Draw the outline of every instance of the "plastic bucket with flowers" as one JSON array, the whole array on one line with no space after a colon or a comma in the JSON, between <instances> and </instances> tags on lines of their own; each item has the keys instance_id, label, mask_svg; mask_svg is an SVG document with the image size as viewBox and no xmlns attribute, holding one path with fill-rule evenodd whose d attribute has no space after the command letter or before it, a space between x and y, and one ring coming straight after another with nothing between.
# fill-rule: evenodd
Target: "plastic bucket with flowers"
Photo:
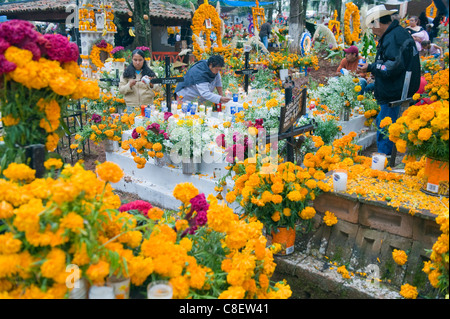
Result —
<instances>
[{"instance_id":1,"label":"plastic bucket with flowers","mask_svg":"<svg viewBox=\"0 0 450 319\"><path fill-rule=\"evenodd\" d=\"M278 253L278 255L289 255L293 253L294 251L294 247L296 235L295 229L291 227L279 227L276 231L272 231L271 236L272 234L272 244L280 244L281 248L281 249Z\"/></svg>"},{"instance_id":2,"label":"plastic bucket with flowers","mask_svg":"<svg viewBox=\"0 0 450 319\"><path fill-rule=\"evenodd\" d=\"M427 157L424 170L424 177L423 184L421 190L427 194L431 195L440 196L444 196L449 197L449 162L442 161Z\"/></svg>"}]
</instances>

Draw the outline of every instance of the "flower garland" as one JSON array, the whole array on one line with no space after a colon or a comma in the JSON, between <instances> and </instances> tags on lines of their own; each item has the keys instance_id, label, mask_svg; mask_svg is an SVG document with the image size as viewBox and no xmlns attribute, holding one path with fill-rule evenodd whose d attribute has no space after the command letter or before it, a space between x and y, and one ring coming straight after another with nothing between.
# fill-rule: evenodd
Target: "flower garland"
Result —
<instances>
[{"instance_id":1,"label":"flower garland","mask_svg":"<svg viewBox=\"0 0 450 319\"><path fill-rule=\"evenodd\" d=\"M104 63L102 62L100 58L100 54L102 51L108 53L108 57L111 58L113 57L111 53L114 47L109 43L104 40L102 40L102 41L93 45L91 52L89 56L90 60L96 67L98 71L104 67Z\"/></svg>"},{"instance_id":2,"label":"flower garland","mask_svg":"<svg viewBox=\"0 0 450 319\"><path fill-rule=\"evenodd\" d=\"M206 40L205 47L209 49L211 46L211 42L210 37L212 32L216 33L217 38L216 42L218 47L222 49L222 34L221 29L222 23L220 17L215 8L206 1L196 10L192 19L192 24L191 28L195 36L200 37L201 32L204 32L206 36ZM205 51L201 49L199 44L194 40L194 52L202 52ZM211 19L211 28L206 28L205 23L207 19Z\"/></svg>"},{"instance_id":3,"label":"flower garland","mask_svg":"<svg viewBox=\"0 0 450 319\"><path fill-rule=\"evenodd\" d=\"M346 10L344 16L344 36L346 44L350 45L354 42L359 42L359 35L361 31L360 24L360 13L358 7L353 3L351 2L346 4ZM352 29L350 26L352 23Z\"/></svg>"}]
</instances>

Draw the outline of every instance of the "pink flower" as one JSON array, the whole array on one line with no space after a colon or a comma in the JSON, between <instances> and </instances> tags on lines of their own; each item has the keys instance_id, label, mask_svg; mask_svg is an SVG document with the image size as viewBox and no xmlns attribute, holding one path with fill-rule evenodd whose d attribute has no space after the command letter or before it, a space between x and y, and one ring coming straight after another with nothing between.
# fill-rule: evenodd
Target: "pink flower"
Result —
<instances>
[{"instance_id":1,"label":"pink flower","mask_svg":"<svg viewBox=\"0 0 450 319\"><path fill-rule=\"evenodd\" d=\"M49 59L54 60L61 62L69 62L73 61L76 62L79 56L79 50L76 44L70 42L65 36L58 34L47 34L43 36L48 42L45 48L45 53Z\"/></svg>"},{"instance_id":2,"label":"pink flower","mask_svg":"<svg viewBox=\"0 0 450 319\"><path fill-rule=\"evenodd\" d=\"M225 147L225 134L221 134L216 137L216 142L219 147Z\"/></svg>"},{"instance_id":3,"label":"pink flower","mask_svg":"<svg viewBox=\"0 0 450 319\"><path fill-rule=\"evenodd\" d=\"M13 63L7 60L6 59L3 54L0 54L0 75L11 72L15 70L17 66Z\"/></svg>"},{"instance_id":4,"label":"pink flower","mask_svg":"<svg viewBox=\"0 0 450 319\"><path fill-rule=\"evenodd\" d=\"M149 203L145 201L141 200L137 200L126 204L123 204L119 209L120 212L127 212L133 210L138 210L143 216L147 217L148 210L149 210L154 207Z\"/></svg>"}]
</instances>

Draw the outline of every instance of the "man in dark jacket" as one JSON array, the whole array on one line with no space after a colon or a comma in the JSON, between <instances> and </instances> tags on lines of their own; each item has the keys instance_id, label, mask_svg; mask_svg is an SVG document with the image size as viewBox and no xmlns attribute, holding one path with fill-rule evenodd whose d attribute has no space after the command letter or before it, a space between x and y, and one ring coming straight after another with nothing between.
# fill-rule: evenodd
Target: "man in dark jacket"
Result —
<instances>
[{"instance_id":1,"label":"man in dark jacket","mask_svg":"<svg viewBox=\"0 0 450 319\"><path fill-rule=\"evenodd\" d=\"M359 72L371 72L375 78L375 87L374 91L375 97L381 109L377 117L376 122L378 130L377 135L377 142L378 152L390 155L394 144L389 139L387 133L380 130L380 122L386 117L390 117L393 123L399 118L400 106L390 107L388 103L401 100L406 71L412 71L407 97L411 97L418 91L420 84L420 62L419 53L416 48L414 40L411 36L404 28L400 26L398 20L392 20L391 15L397 10L387 10L382 4L369 10L367 14L366 24L370 27L379 40L375 62L371 64L363 64L358 67Z\"/></svg>"},{"instance_id":2,"label":"man in dark jacket","mask_svg":"<svg viewBox=\"0 0 450 319\"><path fill-rule=\"evenodd\" d=\"M265 45L266 49L268 48L268 40L270 36L271 32L271 25L272 21L270 20L269 20L261 25L259 34L261 42Z\"/></svg>"}]
</instances>

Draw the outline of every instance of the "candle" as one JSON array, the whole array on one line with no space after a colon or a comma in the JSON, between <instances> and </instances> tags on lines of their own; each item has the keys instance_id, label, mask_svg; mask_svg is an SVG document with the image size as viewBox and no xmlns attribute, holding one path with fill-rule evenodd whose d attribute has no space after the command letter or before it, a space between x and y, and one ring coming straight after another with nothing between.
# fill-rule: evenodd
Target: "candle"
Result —
<instances>
[{"instance_id":1,"label":"candle","mask_svg":"<svg viewBox=\"0 0 450 319\"><path fill-rule=\"evenodd\" d=\"M372 158L372 164L371 168L375 170L383 170L385 166L386 156L385 154L381 153L373 153Z\"/></svg>"},{"instance_id":2,"label":"candle","mask_svg":"<svg viewBox=\"0 0 450 319\"><path fill-rule=\"evenodd\" d=\"M149 284L148 287L147 291L148 297L147 299L172 299L173 294L173 290L171 285L170 285L168 281L154 281Z\"/></svg>"},{"instance_id":3,"label":"candle","mask_svg":"<svg viewBox=\"0 0 450 319\"><path fill-rule=\"evenodd\" d=\"M344 170L334 170L333 173L333 190L336 192L341 192L346 191L347 187L347 172Z\"/></svg>"}]
</instances>

